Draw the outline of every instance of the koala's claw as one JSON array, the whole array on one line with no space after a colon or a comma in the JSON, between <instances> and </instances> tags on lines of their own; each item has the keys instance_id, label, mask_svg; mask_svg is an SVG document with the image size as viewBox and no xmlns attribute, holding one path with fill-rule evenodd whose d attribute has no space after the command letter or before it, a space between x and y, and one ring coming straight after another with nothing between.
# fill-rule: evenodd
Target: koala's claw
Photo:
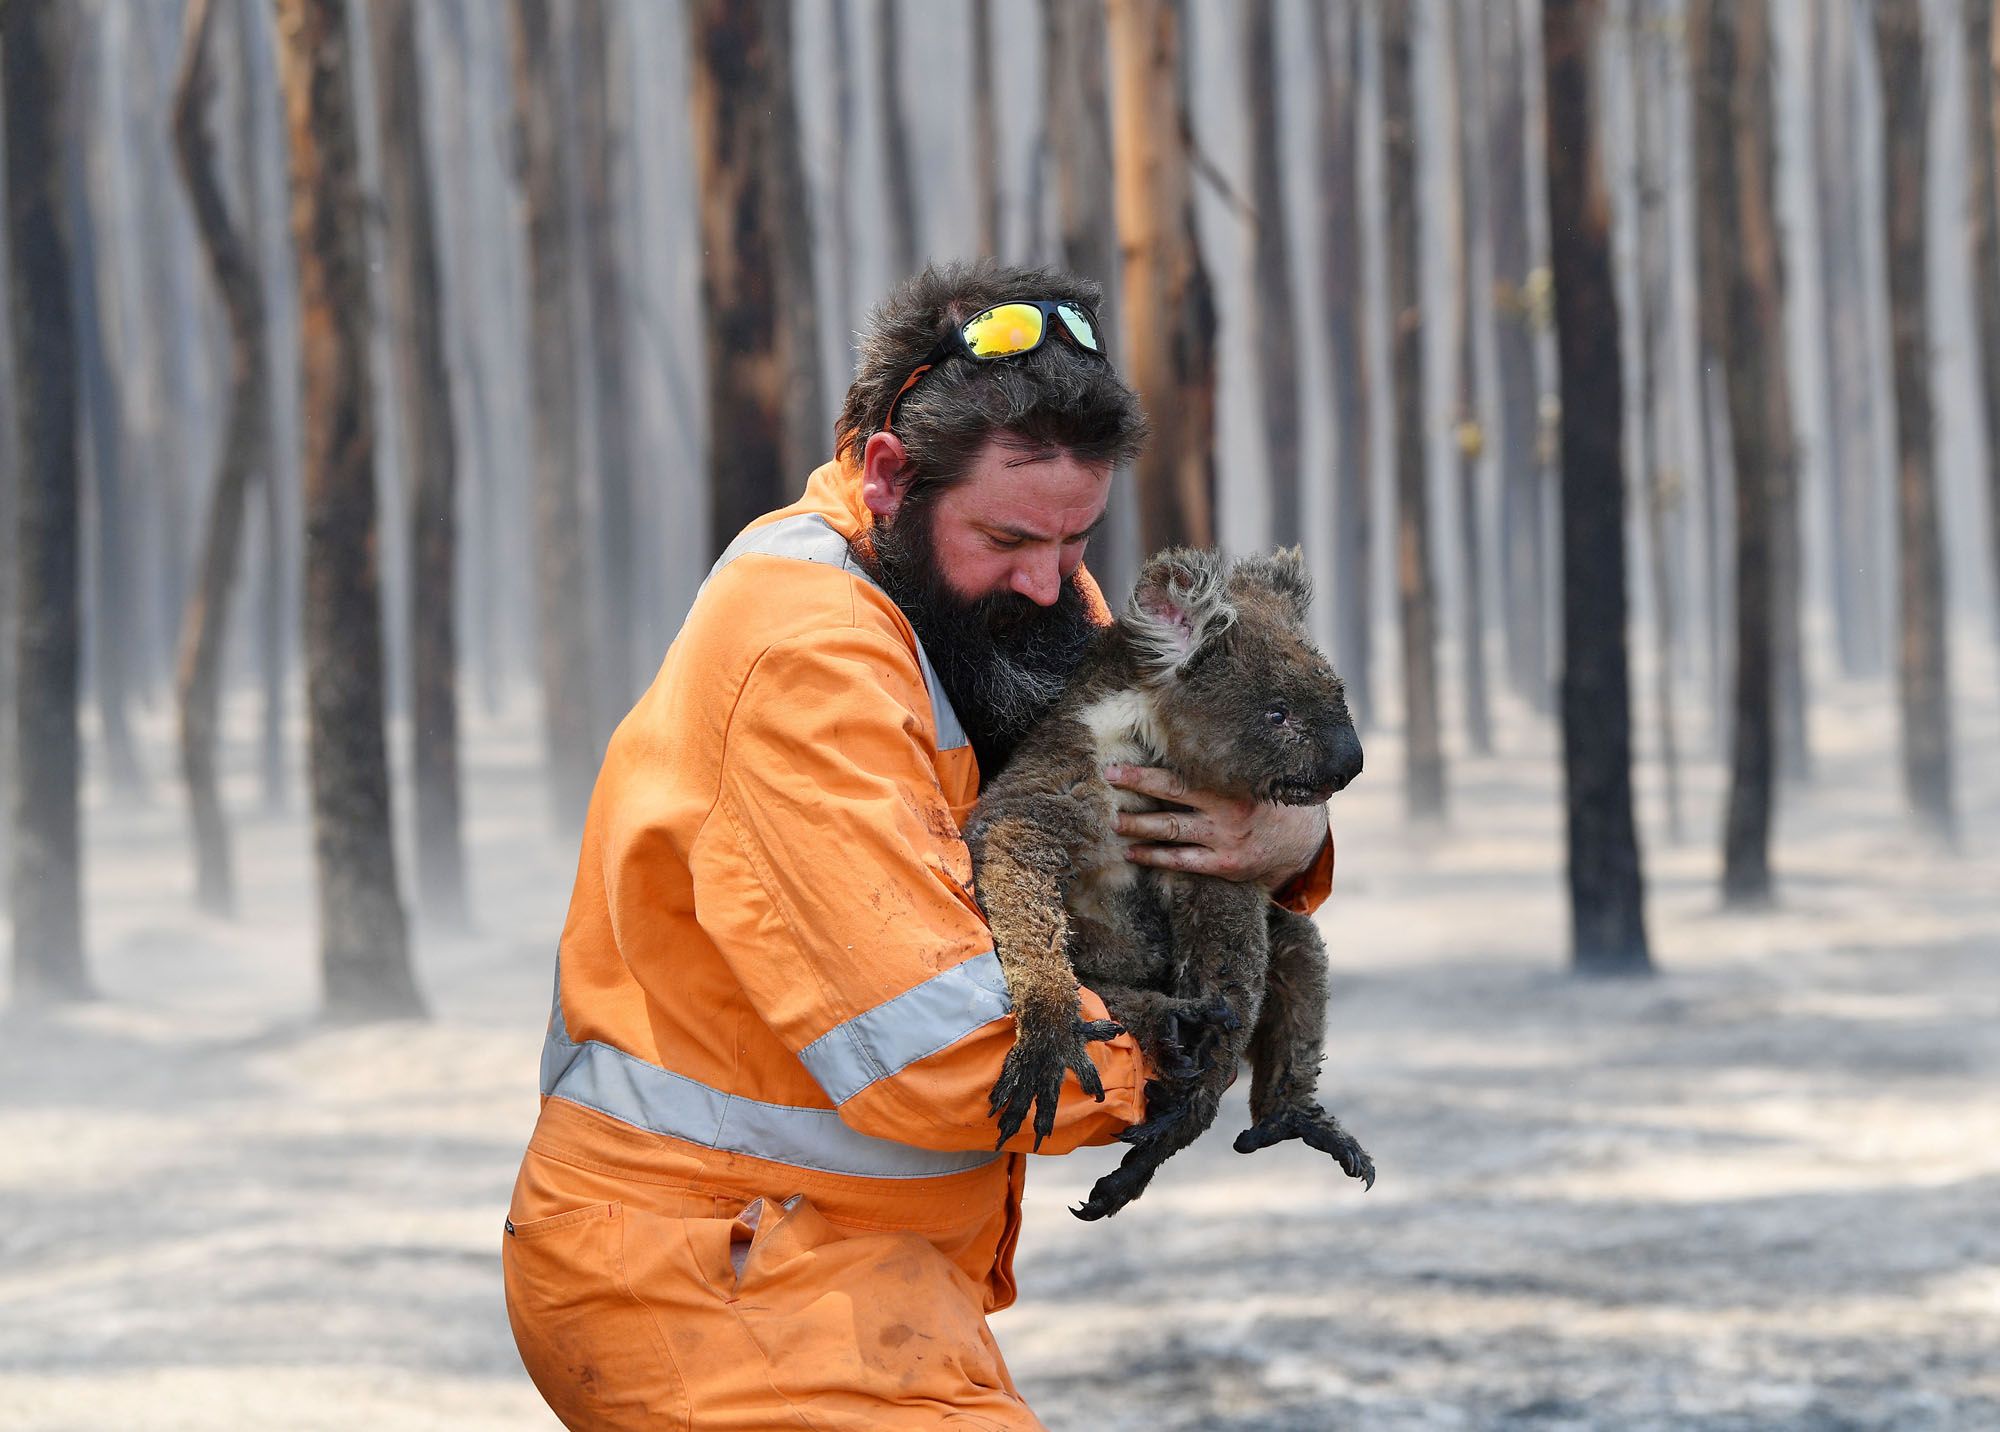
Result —
<instances>
[{"instance_id":1,"label":"koala's claw","mask_svg":"<svg viewBox=\"0 0 2000 1432\"><path fill-rule=\"evenodd\" d=\"M1147 1186L1157 1166L1152 1163L1122 1165L1097 1180L1087 1201L1069 1211L1082 1221L1095 1221L1116 1213L1139 1196Z\"/></svg>"},{"instance_id":2,"label":"koala's claw","mask_svg":"<svg viewBox=\"0 0 2000 1432\"><path fill-rule=\"evenodd\" d=\"M1146 1089L1146 1108L1150 1117L1144 1122L1127 1127L1116 1136L1120 1141L1130 1144L1144 1143L1161 1136L1188 1116L1192 1105L1177 1082L1159 1079L1149 1080Z\"/></svg>"},{"instance_id":3,"label":"koala's claw","mask_svg":"<svg viewBox=\"0 0 2000 1432\"><path fill-rule=\"evenodd\" d=\"M1040 1029L1022 1030L990 1095L989 1113L998 1119L999 1135L995 1148L1004 1146L1019 1130L1031 1110L1034 1115L1035 1149L1053 1130L1064 1075L1074 1073L1082 1089L1100 1103L1106 1098L1101 1078L1085 1049L1086 1042L1108 1040L1124 1032L1123 1027L1112 1021L1085 1021L1072 1016L1069 1029L1051 1034Z\"/></svg>"},{"instance_id":4,"label":"koala's claw","mask_svg":"<svg viewBox=\"0 0 2000 1432\"><path fill-rule=\"evenodd\" d=\"M1333 1157L1345 1173L1364 1182L1364 1189L1372 1189L1376 1174L1372 1159L1354 1138L1316 1104L1301 1106L1287 1106L1274 1111L1252 1128L1238 1135L1233 1145L1238 1153L1249 1153L1291 1138L1299 1138L1309 1146Z\"/></svg>"},{"instance_id":5,"label":"koala's claw","mask_svg":"<svg viewBox=\"0 0 2000 1432\"><path fill-rule=\"evenodd\" d=\"M1241 1028L1242 1019L1220 994L1210 1004L1199 1008L1174 1010L1167 1015L1168 1038L1161 1052L1163 1074L1177 1080L1192 1080L1216 1067L1223 1060L1227 1035Z\"/></svg>"}]
</instances>

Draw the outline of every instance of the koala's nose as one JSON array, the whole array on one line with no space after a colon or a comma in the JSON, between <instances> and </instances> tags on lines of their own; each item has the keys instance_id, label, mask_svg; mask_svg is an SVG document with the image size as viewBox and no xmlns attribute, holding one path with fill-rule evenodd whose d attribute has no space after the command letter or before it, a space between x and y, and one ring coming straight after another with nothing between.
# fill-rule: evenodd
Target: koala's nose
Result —
<instances>
[{"instance_id":1,"label":"koala's nose","mask_svg":"<svg viewBox=\"0 0 2000 1432\"><path fill-rule=\"evenodd\" d=\"M1357 733L1351 725L1341 724L1332 728L1322 743L1322 750L1326 752L1332 789L1336 791L1343 789L1359 775L1363 767L1363 751Z\"/></svg>"}]
</instances>

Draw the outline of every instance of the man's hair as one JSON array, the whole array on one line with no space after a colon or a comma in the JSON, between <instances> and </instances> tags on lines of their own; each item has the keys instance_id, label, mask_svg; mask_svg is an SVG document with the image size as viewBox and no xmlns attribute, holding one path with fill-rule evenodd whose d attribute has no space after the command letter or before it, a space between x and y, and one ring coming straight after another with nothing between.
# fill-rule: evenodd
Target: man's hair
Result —
<instances>
[{"instance_id":1,"label":"man's hair","mask_svg":"<svg viewBox=\"0 0 2000 1432\"><path fill-rule=\"evenodd\" d=\"M894 403L894 434L903 442L912 471L910 496L927 497L961 479L987 440L997 437L1029 450L1064 449L1083 463L1125 464L1136 458L1146 437L1146 419L1136 394L1120 380L1108 361L1087 353L1062 334L1052 333L1030 354L982 362L959 356L943 359L896 401L898 390L946 333L988 306L1016 299L1074 300L1096 312L1103 296L1097 283L1057 269L1008 266L986 259L928 266L900 285L873 311L861 339L857 373L835 427L838 454L859 463L866 440L881 428Z\"/></svg>"}]
</instances>

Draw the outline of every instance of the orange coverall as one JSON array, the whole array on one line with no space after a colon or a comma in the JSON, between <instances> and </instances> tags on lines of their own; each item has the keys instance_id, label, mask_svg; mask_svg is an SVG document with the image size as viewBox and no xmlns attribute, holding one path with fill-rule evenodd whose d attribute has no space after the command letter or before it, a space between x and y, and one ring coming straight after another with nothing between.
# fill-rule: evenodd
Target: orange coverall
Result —
<instances>
[{"instance_id":1,"label":"orange coverall","mask_svg":"<svg viewBox=\"0 0 2000 1432\"><path fill-rule=\"evenodd\" d=\"M972 750L905 617L848 557L846 540L867 524L856 469L830 464L815 472L802 501L747 528L717 562L653 684L613 735L589 809L542 1064L542 1110L514 1191L502 1246L507 1305L519 1351L540 1392L570 1428L802 1429L1041 1428L1013 1386L983 1315L1009 1304L1029 1127L998 1154L987 1098L1014 1037L1004 979L970 889L970 859L957 834L977 795ZM1089 1047L1107 1092L1101 1104L1067 1083L1048 1153L1106 1141L1143 1116L1144 1063L1130 1035ZM1331 873L1331 843L1286 901L1303 909L1323 898ZM1082 991L1083 1017L1107 1017L1096 995Z\"/></svg>"}]
</instances>

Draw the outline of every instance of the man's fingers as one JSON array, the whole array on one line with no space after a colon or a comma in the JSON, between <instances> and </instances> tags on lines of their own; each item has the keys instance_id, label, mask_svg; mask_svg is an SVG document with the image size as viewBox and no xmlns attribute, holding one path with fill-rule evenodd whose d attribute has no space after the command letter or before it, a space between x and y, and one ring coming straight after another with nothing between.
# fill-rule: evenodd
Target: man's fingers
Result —
<instances>
[{"instance_id":1,"label":"man's fingers","mask_svg":"<svg viewBox=\"0 0 2000 1432\"><path fill-rule=\"evenodd\" d=\"M1214 837L1209 823L1195 815L1184 812L1127 812L1119 814L1116 827L1120 834L1138 837L1151 841L1207 844Z\"/></svg>"},{"instance_id":2,"label":"man's fingers","mask_svg":"<svg viewBox=\"0 0 2000 1432\"><path fill-rule=\"evenodd\" d=\"M1114 765L1106 768L1105 776L1107 781L1114 786L1159 798L1179 800L1187 796L1187 784L1180 774L1167 768L1144 766Z\"/></svg>"},{"instance_id":3,"label":"man's fingers","mask_svg":"<svg viewBox=\"0 0 2000 1432\"><path fill-rule=\"evenodd\" d=\"M1139 844L1127 848L1127 859L1132 862L1164 869L1228 876L1230 868L1217 854L1206 846Z\"/></svg>"}]
</instances>

